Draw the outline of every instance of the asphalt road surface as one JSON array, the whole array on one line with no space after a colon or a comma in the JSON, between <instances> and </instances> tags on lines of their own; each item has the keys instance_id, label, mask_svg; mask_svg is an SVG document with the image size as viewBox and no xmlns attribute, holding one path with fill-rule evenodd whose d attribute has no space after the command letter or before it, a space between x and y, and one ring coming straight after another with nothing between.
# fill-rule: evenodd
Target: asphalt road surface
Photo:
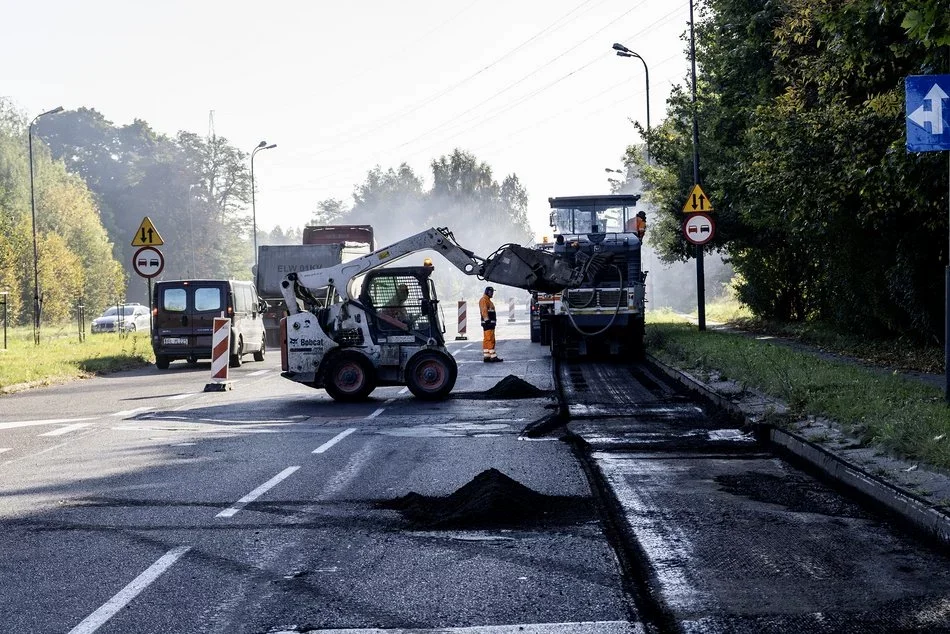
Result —
<instances>
[{"instance_id":1,"label":"asphalt road surface","mask_svg":"<svg viewBox=\"0 0 950 634\"><path fill-rule=\"evenodd\" d=\"M232 370L233 391L205 392L211 365L155 367L6 396L0 403L0 633L299 633L608 634L638 632L789 633L950 632L950 561L946 553L921 541L888 518L770 453L727 418L709 410L646 365L567 363L555 369L546 350L528 341L525 319L499 328L501 364L482 364L480 339L449 342L461 369L454 397L442 403L419 402L401 388L380 388L367 403L344 404L279 376L277 354ZM571 431L528 438L523 428L555 412L562 393Z\"/></svg>"},{"instance_id":2,"label":"asphalt road surface","mask_svg":"<svg viewBox=\"0 0 950 634\"><path fill-rule=\"evenodd\" d=\"M211 366L175 363L166 371L149 368L6 396L0 403L0 629L10 633L300 632L350 628L473 628L479 632L636 632L637 618L614 553L604 534L586 477L570 446L555 439L521 439L521 428L551 412L553 379L548 354L528 342L524 321L506 334L522 338L499 346L504 364L482 364L480 340L450 343L461 368L456 397L443 403L422 403L400 388L380 388L367 403L346 405L279 376L278 355L231 370L232 391L204 392ZM461 514L448 524L408 514L386 503L415 492L436 504L487 472L507 476L537 496L516 509L504 504L512 491L484 484L472 501L482 514ZM540 398L484 399L484 391L511 373L546 391Z\"/></svg>"}]
</instances>

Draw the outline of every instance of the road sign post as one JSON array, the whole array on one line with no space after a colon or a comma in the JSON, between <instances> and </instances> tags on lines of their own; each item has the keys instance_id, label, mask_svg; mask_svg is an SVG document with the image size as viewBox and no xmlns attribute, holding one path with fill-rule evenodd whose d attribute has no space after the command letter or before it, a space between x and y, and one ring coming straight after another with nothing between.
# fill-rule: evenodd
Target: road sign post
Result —
<instances>
[{"instance_id":1,"label":"road sign post","mask_svg":"<svg viewBox=\"0 0 950 634\"><path fill-rule=\"evenodd\" d=\"M688 241L695 245L696 251L697 273L697 301L698 329L701 331L705 330L705 282L703 245L712 239L714 228L713 220L705 213L714 211L713 205L698 182L698 151L694 151L694 170L697 181L689 193L683 208L683 213L687 214L687 219L684 223L684 235ZM690 223L690 216L702 216L708 221L705 225L698 224L698 219ZM700 241L701 236L700 229L704 226L708 229L708 237ZM694 136L694 144L697 142ZM691 232L687 229L695 229Z\"/></svg>"},{"instance_id":2,"label":"road sign post","mask_svg":"<svg viewBox=\"0 0 950 634\"><path fill-rule=\"evenodd\" d=\"M919 75L905 77L906 135L907 152L945 151L950 150L950 75ZM950 403L950 259L945 269L945 401ZM950 202L950 153L948 153L948 202ZM948 225L950 225L950 208L948 208Z\"/></svg>"},{"instance_id":3,"label":"road sign post","mask_svg":"<svg viewBox=\"0 0 950 634\"><path fill-rule=\"evenodd\" d=\"M152 279L160 274L164 267L164 257L157 247L163 245L164 241L148 216L143 219L132 240L131 245L140 247L133 256L133 267L136 273L147 279L147 291L150 319L150 332L153 325L151 321L153 308L152 301Z\"/></svg>"}]
</instances>

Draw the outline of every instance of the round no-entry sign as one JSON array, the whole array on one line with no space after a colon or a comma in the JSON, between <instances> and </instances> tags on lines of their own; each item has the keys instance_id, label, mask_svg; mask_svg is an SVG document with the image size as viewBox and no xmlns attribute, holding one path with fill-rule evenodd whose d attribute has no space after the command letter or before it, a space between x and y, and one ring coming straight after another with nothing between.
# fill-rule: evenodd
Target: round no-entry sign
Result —
<instances>
[{"instance_id":1,"label":"round no-entry sign","mask_svg":"<svg viewBox=\"0 0 950 634\"><path fill-rule=\"evenodd\" d=\"M164 258L161 252L155 247L146 246L141 248L136 251L133 257L133 267L137 274L145 278L151 278L155 277L161 273L164 267Z\"/></svg>"},{"instance_id":2,"label":"round no-entry sign","mask_svg":"<svg viewBox=\"0 0 950 634\"><path fill-rule=\"evenodd\" d=\"M705 213L690 213L684 222L683 227L683 232L686 240L693 244L702 245L707 243L712 240L715 230L713 219Z\"/></svg>"}]
</instances>

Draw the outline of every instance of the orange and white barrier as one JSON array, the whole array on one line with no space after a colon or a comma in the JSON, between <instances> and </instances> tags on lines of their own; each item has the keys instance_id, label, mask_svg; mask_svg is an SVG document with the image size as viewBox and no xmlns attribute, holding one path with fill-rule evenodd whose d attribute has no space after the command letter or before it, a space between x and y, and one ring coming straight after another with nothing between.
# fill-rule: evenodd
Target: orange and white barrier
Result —
<instances>
[{"instance_id":1,"label":"orange and white barrier","mask_svg":"<svg viewBox=\"0 0 950 634\"><path fill-rule=\"evenodd\" d=\"M463 300L458 300L458 335L455 340L467 340L467 302Z\"/></svg>"},{"instance_id":2,"label":"orange and white barrier","mask_svg":"<svg viewBox=\"0 0 950 634\"><path fill-rule=\"evenodd\" d=\"M205 386L205 391L221 391L229 389L228 372L230 357L230 328L231 320L227 318L220 318L216 317L213 322L212 343L212 359L211 363L212 377L212 382Z\"/></svg>"},{"instance_id":3,"label":"orange and white barrier","mask_svg":"<svg viewBox=\"0 0 950 634\"><path fill-rule=\"evenodd\" d=\"M509 298L509 313L508 322L513 324L516 320L515 315L515 298Z\"/></svg>"}]
</instances>

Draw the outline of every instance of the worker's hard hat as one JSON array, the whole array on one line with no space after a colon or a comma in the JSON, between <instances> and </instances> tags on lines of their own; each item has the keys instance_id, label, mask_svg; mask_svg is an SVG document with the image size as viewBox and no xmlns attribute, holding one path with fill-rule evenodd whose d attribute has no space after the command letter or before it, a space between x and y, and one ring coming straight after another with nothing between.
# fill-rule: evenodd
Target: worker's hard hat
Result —
<instances>
[{"instance_id":1,"label":"worker's hard hat","mask_svg":"<svg viewBox=\"0 0 950 634\"><path fill-rule=\"evenodd\" d=\"M492 292L494 292L494 288L490 286L489 286L485 288L485 292L486 294Z\"/></svg>"}]
</instances>

